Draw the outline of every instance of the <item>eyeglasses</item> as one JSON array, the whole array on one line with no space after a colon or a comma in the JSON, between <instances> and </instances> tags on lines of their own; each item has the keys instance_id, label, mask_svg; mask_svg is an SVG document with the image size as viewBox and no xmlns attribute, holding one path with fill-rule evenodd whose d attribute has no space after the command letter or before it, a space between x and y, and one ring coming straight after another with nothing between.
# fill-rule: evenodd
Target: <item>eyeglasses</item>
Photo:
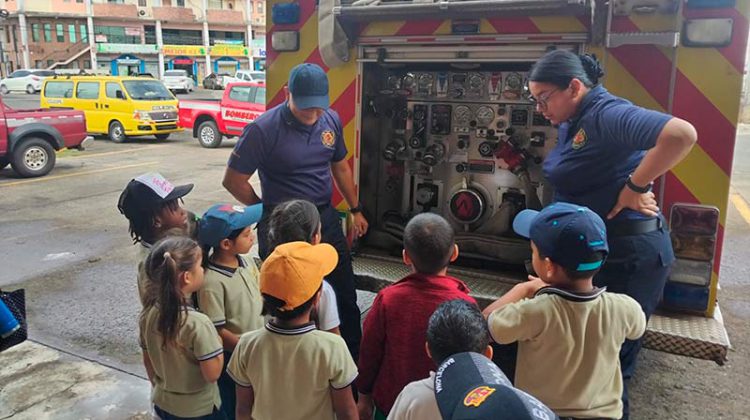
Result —
<instances>
[{"instance_id":1,"label":"eyeglasses","mask_svg":"<svg viewBox=\"0 0 750 420\"><path fill-rule=\"evenodd\" d=\"M537 97L529 96L529 100L534 104L542 111L547 110L548 104L549 99L556 93L561 90L558 88L556 88L543 94L541 94Z\"/></svg>"}]
</instances>

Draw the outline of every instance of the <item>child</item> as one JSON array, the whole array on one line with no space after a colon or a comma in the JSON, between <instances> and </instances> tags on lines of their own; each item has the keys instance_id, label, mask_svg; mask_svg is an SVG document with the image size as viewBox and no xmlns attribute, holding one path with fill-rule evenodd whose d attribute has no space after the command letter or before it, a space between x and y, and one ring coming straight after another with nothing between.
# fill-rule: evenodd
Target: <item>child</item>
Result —
<instances>
[{"instance_id":1,"label":"child","mask_svg":"<svg viewBox=\"0 0 750 420\"><path fill-rule=\"evenodd\" d=\"M259 286L259 273L254 263L241 256L248 253L253 243L252 225L258 222L262 213L262 204L247 207L218 204L212 207L201 216L199 240L204 249L204 254L207 258L207 267L204 285L198 292L198 307L213 323L222 339L224 350L225 369L241 334L263 327L262 302ZM223 371L218 383L223 406L222 410L228 419L234 419L235 407L235 386L233 380Z\"/></svg>"},{"instance_id":2,"label":"child","mask_svg":"<svg viewBox=\"0 0 750 420\"><path fill-rule=\"evenodd\" d=\"M193 188L193 184L174 186L159 173L146 173L131 180L121 194L118 201L118 210L129 220L129 231L134 243L139 245L137 252L137 259L138 273L137 278L138 290L141 303L145 306L146 287L147 279L143 264L153 244L160 239L181 231L185 235L189 234L196 217L181 207L181 198L188 194Z\"/></svg>"},{"instance_id":3,"label":"child","mask_svg":"<svg viewBox=\"0 0 750 420\"><path fill-rule=\"evenodd\" d=\"M399 395L387 419L396 420L432 420L441 418L441 409L453 410L461 406L456 404L456 396L459 400L481 384L493 387L493 393L501 388L493 385L501 385L506 395L500 402L519 397L528 401L536 401L529 408L539 410L537 418L521 411L508 412L507 408L498 407L495 402L487 401L481 415L473 415L467 418L507 419L511 420L531 418L552 420L556 416L550 410L531 397L513 388L508 379L490 360L493 352L486 323L478 307L460 299L455 299L441 304L429 319L425 351L438 367L443 388L440 396L443 404L439 407L435 392L436 374L430 371L430 377L408 384ZM454 418L452 413L445 413L445 418Z\"/></svg>"},{"instance_id":4,"label":"child","mask_svg":"<svg viewBox=\"0 0 750 420\"><path fill-rule=\"evenodd\" d=\"M341 420L358 419L351 386L357 374L357 369L341 336L317 330L310 320L311 309L319 302L323 278L336 267L339 258L335 248L327 244L314 245L304 242L292 242L277 246L262 265L260 286L264 302L264 313L272 317L264 329L243 334L229 363L228 372L237 384L237 419L267 420L271 419L300 420Z\"/></svg>"},{"instance_id":5,"label":"child","mask_svg":"<svg viewBox=\"0 0 750 420\"><path fill-rule=\"evenodd\" d=\"M604 262L608 252L605 224L598 215L586 207L560 202L549 206L541 211L523 210L513 222L515 232L531 239L532 263L539 278L529 276L530 281L516 285L506 294L485 309L484 314L489 317L489 329L494 340L502 344L519 341L515 381L517 387L537 397L559 415L566 417L619 419L622 415L622 377L620 372L619 351L625 339L635 340L645 332L646 320L640 305L627 295L610 293L593 286L592 279Z\"/></svg>"},{"instance_id":6,"label":"child","mask_svg":"<svg viewBox=\"0 0 750 420\"><path fill-rule=\"evenodd\" d=\"M424 339L429 318L440 303L454 299L461 299L476 304L465 284L457 279L446 275L448 265L458 257L458 248L455 243L453 230L446 220L436 214L424 213L416 216L408 223L404 231L403 261L412 268L412 274L379 292L364 323L359 361L360 375L356 383L359 394L359 412L362 419L372 419L374 405L376 418L385 418L400 391L411 382L425 377L436 367L424 351Z\"/></svg>"},{"instance_id":7,"label":"child","mask_svg":"<svg viewBox=\"0 0 750 420\"><path fill-rule=\"evenodd\" d=\"M303 241L316 245L321 243L321 228L320 215L315 205L305 200L291 200L275 207L269 220L268 249L272 251L277 246L284 243L296 241ZM340 322L335 292L328 282L324 280L319 304L314 309L312 318L316 323L318 329L338 334Z\"/></svg>"},{"instance_id":8,"label":"child","mask_svg":"<svg viewBox=\"0 0 750 420\"><path fill-rule=\"evenodd\" d=\"M186 418L224 419L220 411L221 403L216 382L222 370L223 360L221 341L212 323L205 315L194 310L190 305L189 295L201 288L203 282L202 251L195 241L186 237L167 237L153 246L145 262L146 272L150 281L147 288L148 298L140 316L140 339L145 367L153 387L152 396L155 411L162 420Z\"/></svg>"}]
</instances>

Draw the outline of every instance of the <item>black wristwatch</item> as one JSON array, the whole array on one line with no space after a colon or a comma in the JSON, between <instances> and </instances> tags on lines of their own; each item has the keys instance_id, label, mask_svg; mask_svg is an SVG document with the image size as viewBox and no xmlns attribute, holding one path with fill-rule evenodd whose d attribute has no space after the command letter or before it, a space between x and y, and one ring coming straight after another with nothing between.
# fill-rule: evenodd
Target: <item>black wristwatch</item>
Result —
<instances>
[{"instance_id":1,"label":"black wristwatch","mask_svg":"<svg viewBox=\"0 0 750 420\"><path fill-rule=\"evenodd\" d=\"M360 213L363 211L361 201L357 206L349 208L349 212L353 214Z\"/></svg>"},{"instance_id":2,"label":"black wristwatch","mask_svg":"<svg viewBox=\"0 0 750 420\"><path fill-rule=\"evenodd\" d=\"M639 186L633 183L631 177L632 179L632 175L631 173L626 180L626 184L628 188L635 192L642 194L647 193L651 191L653 187L653 182L650 183L645 186Z\"/></svg>"}]
</instances>

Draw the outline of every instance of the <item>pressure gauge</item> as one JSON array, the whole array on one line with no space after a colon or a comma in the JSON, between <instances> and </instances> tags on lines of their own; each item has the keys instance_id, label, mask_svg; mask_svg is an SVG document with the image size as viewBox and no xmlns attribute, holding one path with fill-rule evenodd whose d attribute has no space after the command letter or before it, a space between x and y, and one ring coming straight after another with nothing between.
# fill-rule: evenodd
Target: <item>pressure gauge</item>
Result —
<instances>
[{"instance_id":1,"label":"pressure gauge","mask_svg":"<svg viewBox=\"0 0 750 420\"><path fill-rule=\"evenodd\" d=\"M492 108L488 106L482 106L477 109L476 116L478 126L485 127L489 126L495 118L495 114Z\"/></svg>"},{"instance_id":2,"label":"pressure gauge","mask_svg":"<svg viewBox=\"0 0 750 420\"><path fill-rule=\"evenodd\" d=\"M463 127L468 126L470 121L472 117L472 113L469 107L461 105L463 106L457 106L454 110L453 116L456 126Z\"/></svg>"}]
</instances>

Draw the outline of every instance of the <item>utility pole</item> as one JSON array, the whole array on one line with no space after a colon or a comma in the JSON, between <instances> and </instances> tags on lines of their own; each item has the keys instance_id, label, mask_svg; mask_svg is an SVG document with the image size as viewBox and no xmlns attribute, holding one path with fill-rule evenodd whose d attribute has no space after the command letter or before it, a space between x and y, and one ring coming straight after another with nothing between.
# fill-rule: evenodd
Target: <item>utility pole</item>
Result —
<instances>
[{"instance_id":1,"label":"utility pole","mask_svg":"<svg viewBox=\"0 0 750 420\"><path fill-rule=\"evenodd\" d=\"M2 34L0 34L0 77L7 77L8 73L5 60L5 44L6 34L8 30L6 23L7 17L9 16L9 12L5 9L0 9L0 25L3 29Z\"/></svg>"},{"instance_id":2,"label":"utility pole","mask_svg":"<svg viewBox=\"0 0 750 420\"><path fill-rule=\"evenodd\" d=\"M20 31L22 47L24 68L31 68L31 64L29 48L28 35L28 31L25 13L25 0L18 0L19 31Z\"/></svg>"},{"instance_id":3,"label":"utility pole","mask_svg":"<svg viewBox=\"0 0 750 420\"><path fill-rule=\"evenodd\" d=\"M246 0L246 13L247 35L248 58L249 64L249 68L251 71L256 69L254 67L253 46L253 31L252 24L253 4L253 0Z\"/></svg>"},{"instance_id":4,"label":"utility pole","mask_svg":"<svg viewBox=\"0 0 750 420\"><path fill-rule=\"evenodd\" d=\"M89 43L90 49L89 54L90 52L91 71L94 75L98 71L97 54L97 47L95 37L94 27L93 22L93 11L92 0L85 0L86 4L87 20L87 28L88 34L87 38Z\"/></svg>"}]
</instances>

